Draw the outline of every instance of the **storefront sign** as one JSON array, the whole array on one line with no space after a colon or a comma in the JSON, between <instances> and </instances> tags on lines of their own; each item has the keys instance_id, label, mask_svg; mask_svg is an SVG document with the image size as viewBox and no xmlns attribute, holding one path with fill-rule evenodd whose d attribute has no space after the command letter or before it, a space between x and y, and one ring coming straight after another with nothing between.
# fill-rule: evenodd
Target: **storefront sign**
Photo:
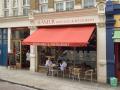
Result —
<instances>
[{"instance_id":1,"label":"storefront sign","mask_svg":"<svg viewBox=\"0 0 120 90\"><path fill-rule=\"evenodd\" d=\"M85 17L80 17L68 18L54 19L47 19L35 20L35 24L36 26L40 26L53 25L62 25L75 24L84 24L97 23L99 22L98 16L83 16Z\"/></svg>"},{"instance_id":2,"label":"storefront sign","mask_svg":"<svg viewBox=\"0 0 120 90\"><path fill-rule=\"evenodd\" d=\"M114 15L114 18L116 22L115 23L114 27L120 27L120 15Z\"/></svg>"}]
</instances>

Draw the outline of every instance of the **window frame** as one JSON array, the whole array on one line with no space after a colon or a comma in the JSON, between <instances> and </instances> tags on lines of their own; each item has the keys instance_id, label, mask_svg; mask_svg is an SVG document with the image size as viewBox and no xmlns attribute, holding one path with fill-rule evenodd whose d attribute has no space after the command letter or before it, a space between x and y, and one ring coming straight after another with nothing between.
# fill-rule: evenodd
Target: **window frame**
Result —
<instances>
[{"instance_id":1,"label":"window frame","mask_svg":"<svg viewBox=\"0 0 120 90\"><path fill-rule=\"evenodd\" d=\"M24 0L23 1L23 16L28 16L30 8L30 0L25 0L26 3L24 5ZM26 10L25 12L24 14L24 10ZM27 12L26 13L26 11L27 11Z\"/></svg>"},{"instance_id":2,"label":"window frame","mask_svg":"<svg viewBox=\"0 0 120 90\"><path fill-rule=\"evenodd\" d=\"M8 17L9 15L9 9L4 9L4 17ZM5 15L5 11L6 12L8 12L8 16L7 13Z\"/></svg>"},{"instance_id":3,"label":"window frame","mask_svg":"<svg viewBox=\"0 0 120 90\"><path fill-rule=\"evenodd\" d=\"M54 4L55 9L56 12L67 11L74 10L75 6L75 0L66 0L64 1L56 1ZM68 10L67 9L66 5L67 3L68 2L73 2L74 4L73 3L73 8ZM63 10L58 11L60 10L56 10L57 9L56 6L58 5L55 5L59 3L63 3Z\"/></svg>"},{"instance_id":4,"label":"window frame","mask_svg":"<svg viewBox=\"0 0 120 90\"><path fill-rule=\"evenodd\" d=\"M30 6L30 0L23 0L23 7L26 6ZM25 2L25 3L24 4L24 2Z\"/></svg>"},{"instance_id":5,"label":"window frame","mask_svg":"<svg viewBox=\"0 0 120 90\"><path fill-rule=\"evenodd\" d=\"M9 0L4 0L4 9L8 9L9 7Z\"/></svg>"},{"instance_id":6,"label":"window frame","mask_svg":"<svg viewBox=\"0 0 120 90\"><path fill-rule=\"evenodd\" d=\"M87 5L89 6L85 6L84 2L86 1L84 0L82 0L82 8L90 8L95 7L96 3L96 0L94 0L93 5L94 6ZM89 3L89 2L88 1L88 3Z\"/></svg>"},{"instance_id":7,"label":"window frame","mask_svg":"<svg viewBox=\"0 0 120 90\"><path fill-rule=\"evenodd\" d=\"M13 0L12 5L13 8L18 8L18 0L17 0ZM14 1L15 1L17 2L15 3Z\"/></svg>"},{"instance_id":8,"label":"window frame","mask_svg":"<svg viewBox=\"0 0 120 90\"><path fill-rule=\"evenodd\" d=\"M39 0L39 10L41 13L45 13L48 12L48 0ZM41 8L43 7L46 6L46 10ZM43 2L42 3L42 1L43 1ZM45 11L44 12L44 10L45 10Z\"/></svg>"}]
</instances>

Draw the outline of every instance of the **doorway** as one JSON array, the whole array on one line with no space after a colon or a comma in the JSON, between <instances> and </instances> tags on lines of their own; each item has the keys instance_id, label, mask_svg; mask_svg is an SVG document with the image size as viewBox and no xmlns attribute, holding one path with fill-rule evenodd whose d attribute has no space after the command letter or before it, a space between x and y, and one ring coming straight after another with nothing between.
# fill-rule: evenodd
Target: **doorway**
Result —
<instances>
[{"instance_id":1,"label":"doorway","mask_svg":"<svg viewBox=\"0 0 120 90\"><path fill-rule=\"evenodd\" d=\"M0 65L5 66L7 66L8 62L7 57L8 51L7 47L8 45L7 41L8 42L7 40L9 39L7 39L8 35L7 29L3 28L4 29L0 29Z\"/></svg>"},{"instance_id":2,"label":"doorway","mask_svg":"<svg viewBox=\"0 0 120 90\"><path fill-rule=\"evenodd\" d=\"M26 60L26 55L27 51L31 50L30 49L30 46L26 45L21 45L21 41L23 40L13 40L12 44L13 43L12 47L13 45L13 52L16 64L18 68L22 68L26 69L30 67L30 65Z\"/></svg>"},{"instance_id":3,"label":"doorway","mask_svg":"<svg viewBox=\"0 0 120 90\"><path fill-rule=\"evenodd\" d=\"M119 81L120 81L120 43L115 43L115 65L116 71L116 75Z\"/></svg>"},{"instance_id":4,"label":"doorway","mask_svg":"<svg viewBox=\"0 0 120 90\"><path fill-rule=\"evenodd\" d=\"M30 35L30 30L27 28L12 28L12 41L11 39L12 48L11 46L14 55L14 59L16 60L14 60L16 64L17 68L28 69L29 69L30 65L31 64L27 61L29 60L26 60L26 54L29 50L30 52L30 46L26 45L23 45L21 44L23 39L24 39Z\"/></svg>"}]
</instances>

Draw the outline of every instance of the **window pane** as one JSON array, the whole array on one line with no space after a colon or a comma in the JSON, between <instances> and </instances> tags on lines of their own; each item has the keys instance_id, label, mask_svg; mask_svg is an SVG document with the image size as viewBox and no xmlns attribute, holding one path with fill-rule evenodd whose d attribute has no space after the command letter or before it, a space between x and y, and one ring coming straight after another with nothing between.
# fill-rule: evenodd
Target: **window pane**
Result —
<instances>
[{"instance_id":1,"label":"window pane","mask_svg":"<svg viewBox=\"0 0 120 90\"><path fill-rule=\"evenodd\" d=\"M43 12L47 12L48 10L48 5L46 4L42 4L44 5L40 5L40 11Z\"/></svg>"},{"instance_id":2,"label":"window pane","mask_svg":"<svg viewBox=\"0 0 120 90\"><path fill-rule=\"evenodd\" d=\"M18 10L17 9L13 9L13 16L18 16Z\"/></svg>"},{"instance_id":3,"label":"window pane","mask_svg":"<svg viewBox=\"0 0 120 90\"><path fill-rule=\"evenodd\" d=\"M2 34L0 34L0 39L2 39Z\"/></svg>"},{"instance_id":4,"label":"window pane","mask_svg":"<svg viewBox=\"0 0 120 90\"><path fill-rule=\"evenodd\" d=\"M2 34L2 30L0 28L0 34Z\"/></svg>"},{"instance_id":5,"label":"window pane","mask_svg":"<svg viewBox=\"0 0 120 90\"><path fill-rule=\"evenodd\" d=\"M5 12L4 10L4 15L5 17L9 16L9 11L7 9Z\"/></svg>"},{"instance_id":6,"label":"window pane","mask_svg":"<svg viewBox=\"0 0 120 90\"><path fill-rule=\"evenodd\" d=\"M56 11L63 11L64 10L63 3L64 2L59 2L57 3L56 4Z\"/></svg>"},{"instance_id":7,"label":"window pane","mask_svg":"<svg viewBox=\"0 0 120 90\"><path fill-rule=\"evenodd\" d=\"M26 0L23 0L23 5L26 5L27 4Z\"/></svg>"},{"instance_id":8,"label":"window pane","mask_svg":"<svg viewBox=\"0 0 120 90\"><path fill-rule=\"evenodd\" d=\"M41 4L46 3L48 3L48 0L39 0L40 5Z\"/></svg>"},{"instance_id":9,"label":"window pane","mask_svg":"<svg viewBox=\"0 0 120 90\"><path fill-rule=\"evenodd\" d=\"M9 0L4 0L4 8L8 8L9 2Z\"/></svg>"},{"instance_id":10,"label":"window pane","mask_svg":"<svg viewBox=\"0 0 120 90\"><path fill-rule=\"evenodd\" d=\"M7 44L9 42L7 40L3 40L3 44Z\"/></svg>"},{"instance_id":11,"label":"window pane","mask_svg":"<svg viewBox=\"0 0 120 90\"><path fill-rule=\"evenodd\" d=\"M3 34L7 34L7 29L3 29Z\"/></svg>"},{"instance_id":12,"label":"window pane","mask_svg":"<svg viewBox=\"0 0 120 90\"><path fill-rule=\"evenodd\" d=\"M66 2L66 10L70 10L74 9L74 1L68 1L70 2Z\"/></svg>"},{"instance_id":13,"label":"window pane","mask_svg":"<svg viewBox=\"0 0 120 90\"><path fill-rule=\"evenodd\" d=\"M0 44L2 44L2 39L0 39Z\"/></svg>"},{"instance_id":14,"label":"window pane","mask_svg":"<svg viewBox=\"0 0 120 90\"><path fill-rule=\"evenodd\" d=\"M7 39L7 34L4 34L3 37L3 39Z\"/></svg>"},{"instance_id":15,"label":"window pane","mask_svg":"<svg viewBox=\"0 0 120 90\"><path fill-rule=\"evenodd\" d=\"M24 7L23 10L23 15L27 16L29 12L29 7Z\"/></svg>"},{"instance_id":16,"label":"window pane","mask_svg":"<svg viewBox=\"0 0 120 90\"><path fill-rule=\"evenodd\" d=\"M18 0L13 0L13 7L17 7L18 5Z\"/></svg>"},{"instance_id":17,"label":"window pane","mask_svg":"<svg viewBox=\"0 0 120 90\"><path fill-rule=\"evenodd\" d=\"M96 1L92 0L84 0L84 6L85 8L94 7L94 2Z\"/></svg>"},{"instance_id":18,"label":"window pane","mask_svg":"<svg viewBox=\"0 0 120 90\"><path fill-rule=\"evenodd\" d=\"M23 6L27 6L30 5L30 0L23 0Z\"/></svg>"}]
</instances>

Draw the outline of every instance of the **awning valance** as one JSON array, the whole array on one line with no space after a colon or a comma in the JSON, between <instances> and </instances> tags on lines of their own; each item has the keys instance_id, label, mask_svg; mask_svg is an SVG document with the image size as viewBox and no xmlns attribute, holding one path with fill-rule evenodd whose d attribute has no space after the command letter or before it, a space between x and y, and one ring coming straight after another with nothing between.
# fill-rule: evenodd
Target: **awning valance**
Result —
<instances>
[{"instance_id":1,"label":"awning valance","mask_svg":"<svg viewBox=\"0 0 120 90\"><path fill-rule=\"evenodd\" d=\"M37 30L32 34L25 39L23 40L22 44L27 45L34 45L49 46L85 46L87 45L90 38L95 28L95 26L81 26L79 27L57 27L53 28L55 27L51 28L41 28Z\"/></svg>"}]
</instances>

